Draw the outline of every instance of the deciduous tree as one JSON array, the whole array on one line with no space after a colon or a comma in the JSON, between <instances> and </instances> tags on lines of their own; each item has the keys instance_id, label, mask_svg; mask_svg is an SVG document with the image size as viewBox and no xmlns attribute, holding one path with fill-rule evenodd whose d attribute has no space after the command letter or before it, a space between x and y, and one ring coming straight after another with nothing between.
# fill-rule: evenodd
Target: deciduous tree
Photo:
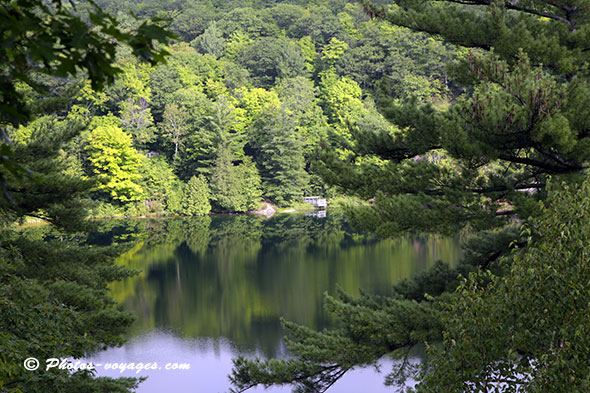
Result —
<instances>
[{"instance_id":1,"label":"deciduous tree","mask_svg":"<svg viewBox=\"0 0 590 393\"><path fill-rule=\"evenodd\" d=\"M115 201L122 203L139 200L144 192L137 182L142 176L136 172L143 157L133 148L131 136L127 134L120 128L107 119L89 134L87 147L88 157L93 175L97 182L96 190L107 195Z\"/></svg>"}]
</instances>

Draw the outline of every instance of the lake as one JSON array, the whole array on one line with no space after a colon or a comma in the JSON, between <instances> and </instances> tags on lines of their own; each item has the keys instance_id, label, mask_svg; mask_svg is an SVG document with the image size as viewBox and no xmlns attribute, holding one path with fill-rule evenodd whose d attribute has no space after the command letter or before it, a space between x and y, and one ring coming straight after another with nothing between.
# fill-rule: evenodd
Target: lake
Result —
<instances>
[{"instance_id":1,"label":"lake","mask_svg":"<svg viewBox=\"0 0 590 393\"><path fill-rule=\"evenodd\" d=\"M169 390L176 392L226 392L231 387L228 378L234 356L289 357L282 338L287 333L281 328L280 317L318 329L333 326L337 321L322 308L324 293L334 294L339 286L353 295L359 295L359 289L378 294L389 294L394 283L424 270L440 259L455 264L461 255L457 240L430 236L420 236L381 240L353 229L341 214L329 212L326 217L280 214L268 219L256 216L236 215L148 220L113 220L104 231L92 237L95 244L134 240L136 245L118 259L117 263L139 270L140 274L111 286L112 295L123 308L134 313L137 318L127 345L94 354L88 359L98 364L129 362L156 363L162 368L169 363L190 364L190 370L151 370L133 371L105 370L103 366L96 367L100 376L148 376L138 389L139 393L154 393ZM361 391L392 392L382 382L392 362L384 359L381 375L373 368L353 370L327 392L336 393ZM277 387L266 392L289 392L291 387Z\"/></svg>"}]
</instances>

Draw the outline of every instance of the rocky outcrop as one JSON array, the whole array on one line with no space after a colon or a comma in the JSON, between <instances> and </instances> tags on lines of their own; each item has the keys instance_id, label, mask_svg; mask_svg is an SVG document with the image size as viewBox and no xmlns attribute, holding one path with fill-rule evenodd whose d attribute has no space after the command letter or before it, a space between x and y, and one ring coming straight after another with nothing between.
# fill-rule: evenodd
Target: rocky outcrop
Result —
<instances>
[{"instance_id":1,"label":"rocky outcrop","mask_svg":"<svg viewBox=\"0 0 590 393\"><path fill-rule=\"evenodd\" d=\"M261 209L253 211L249 213L264 215L262 216L268 217L272 217L276 212L277 211L274 205L269 202L263 202L261 205Z\"/></svg>"}]
</instances>

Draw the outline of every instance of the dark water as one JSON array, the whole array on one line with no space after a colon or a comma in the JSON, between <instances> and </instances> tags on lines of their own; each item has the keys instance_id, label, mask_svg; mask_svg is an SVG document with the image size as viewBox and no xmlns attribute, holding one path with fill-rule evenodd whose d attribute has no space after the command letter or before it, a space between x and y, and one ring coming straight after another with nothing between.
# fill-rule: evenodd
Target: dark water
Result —
<instances>
[{"instance_id":1,"label":"dark water","mask_svg":"<svg viewBox=\"0 0 590 393\"><path fill-rule=\"evenodd\" d=\"M301 215L279 215L269 219L252 216L225 216L114 222L109 230L92 240L98 243L114 238L139 237L137 246L120 257L117 263L141 270L141 274L112 286L112 295L122 306L137 316L130 341L122 348L111 349L91 356L90 360L100 364L116 362L157 362L160 367L173 362L190 364L190 370L174 371L158 370L121 372L97 368L99 375L121 376L149 376L148 380L140 385L138 392L149 393L170 390L177 393L192 392L224 392L230 387L227 377L232 367L231 358L239 354L266 357L289 356L281 340L285 334L280 325L280 317L318 329L329 327L336 322L322 308L324 293L334 294L338 285L355 296L360 288L376 294L389 294L392 284L431 266L438 258L453 263L457 261L460 251L455 240L427 236L380 240L352 229L341 215L328 213L326 218L309 217ZM379 376L374 369L354 370L328 392L393 391L383 385L383 374ZM288 387L268 391L291 391ZM383 372L389 371L385 360Z\"/></svg>"}]
</instances>

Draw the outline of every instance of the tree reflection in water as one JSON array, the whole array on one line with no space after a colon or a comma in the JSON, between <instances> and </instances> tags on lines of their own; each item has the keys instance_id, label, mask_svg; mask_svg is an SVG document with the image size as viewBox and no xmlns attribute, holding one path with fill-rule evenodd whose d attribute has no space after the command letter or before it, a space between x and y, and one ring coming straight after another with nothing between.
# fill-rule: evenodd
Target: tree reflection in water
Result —
<instances>
[{"instance_id":1,"label":"tree reflection in water","mask_svg":"<svg viewBox=\"0 0 590 393\"><path fill-rule=\"evenodd\" d=\"M279 317L320 329L334 323L322 307L324 292L334 293L338 285L351 294L357 294L360 288L374 293L387 294L392 284L426 268L439 259L453 263L458 260L460 251L455 240L428 236L382 240L352 230L341 215L329 212L327 219L298 215L277 215L269 219L253 216L215 216L150 220L110 221L102 233L92 241L99 242L111 237L118 239L139 238L136 246L121 256L117 263L142 271L139 275L111 286L113 297L138 317L132 335L140 335L156 330L172 331L179 338L200 338L229 340L241 352L260 352L267 356L282 355L281 339L284 334L280 326Z\"/></svg>"}]
</instances>

